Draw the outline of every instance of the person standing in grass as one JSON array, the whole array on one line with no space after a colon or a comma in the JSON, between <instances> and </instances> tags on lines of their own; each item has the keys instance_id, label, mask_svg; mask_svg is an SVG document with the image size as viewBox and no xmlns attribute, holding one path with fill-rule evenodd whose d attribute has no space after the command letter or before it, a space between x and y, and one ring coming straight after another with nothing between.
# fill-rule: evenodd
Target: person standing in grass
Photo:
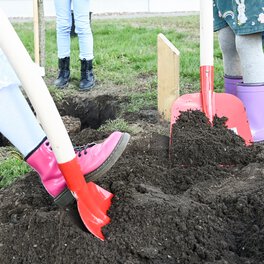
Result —
<instances>
[{"instance_id":1,"label":"person standing in grass","mask_svg":"<svg viewBox=\"0 0 264 264\"><path fill-rule=\"evenodd\" d=\"M70 49L71 39L72 17L72 9L74 14L75 31L78 36L79 45L80 73L81 77L79 87L80 91L87 91L94 87L95 83L95 79L93 71L93 61L94 57L93 48L93 36L90 24L90 0L54 0L56 15L56 31L57 41L58 63L59 73L57 78L54 83L55 86L59 88L63 88L67 86L70 80Z\"/></svg>"},{"instance_id":2,"label":"person standing in grass","mask_svg":"<svg viewBox=\"0 0 264 264\"><path fill-rule=\"evenodd\" d=\"M250 126L254 142L264 141L264 121L263 117L264 107L264 56L262 44L262 33L264 30L264 0L232 0L228 1L220 0L213 0L214 18L214 31L218 31L219 42L222 51L224 68L224 80L225 92L235 95L244 103L246 110Z\"/></svg>"}]
</instances>

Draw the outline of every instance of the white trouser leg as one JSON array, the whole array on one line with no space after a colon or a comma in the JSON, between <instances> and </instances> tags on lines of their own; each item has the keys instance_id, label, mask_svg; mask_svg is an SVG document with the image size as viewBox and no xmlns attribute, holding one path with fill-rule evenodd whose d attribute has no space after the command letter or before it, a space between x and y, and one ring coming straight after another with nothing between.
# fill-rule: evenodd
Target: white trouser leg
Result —
<instances>
[{"instance_id":1,"label":"white trouser leg","mask_svg":"<svg viewBox=\"0 0 264 264\"><path fill-rule=\"evenodd\" d=\"M45 136L45 134L38 122L27 102L18 86L19 85L14 84L0 89L0 132L21 152L24 157L34 149L41 141Z\"/></svg>"}]
</instances>

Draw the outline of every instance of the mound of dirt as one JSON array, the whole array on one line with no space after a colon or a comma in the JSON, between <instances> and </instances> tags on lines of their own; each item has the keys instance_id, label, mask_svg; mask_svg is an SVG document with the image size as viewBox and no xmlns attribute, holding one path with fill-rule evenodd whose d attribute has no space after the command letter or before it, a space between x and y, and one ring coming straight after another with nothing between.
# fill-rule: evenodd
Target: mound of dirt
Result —
<instances>
[{"instance_id":1,"label":"mound of dirt","mask_svg":"<svg viewBox=\"0 0 264 264\"><path fill-rule=\"evenodd\" d=\"M207 117L200 111L188 111L181 113L180 119L173 125L172 132L172 141L171 154L172 164L177 164L196 165L201 166L209 164L215 165L220 164L228 165L245 164L255 160L257 152L252 149L252 147L246 147L242 138L238 136L236 136L232 130L226 129L225 125L226 119L225 117L220 118L215 116L213 121L213 125L211 125Z\"/></svg>"},{"instance_id":2,"label":"mound of dirt","mask_svg":"<svg viewBox=\"0 0 264 264\"><path fill-rule=\"evenodd\" d=\"M146 130L133 136L125 152L112 169L96 183L115 194L108 214L111 219L111 223L102 229L106 238L104 242L97 239L91 234L82 231L72 223L67 213L53 204L52 200L43 189L35 172L27 174L10 186L0 191L0 264L19 263L113 263L132 264L153 263L160 264L189 263L248 264L263 263L264 257L264 191L263 168L264 152L263 145L245 147L243 140L225 127L223 119L216 119L213 127L201 112L183 112L172 129L172 143L169 148L169 138L156 132ZM103 139L108 133L95 132L92 128L85 128L71 138L74 144L82 144Z\"/></svg>"}]
</instances>

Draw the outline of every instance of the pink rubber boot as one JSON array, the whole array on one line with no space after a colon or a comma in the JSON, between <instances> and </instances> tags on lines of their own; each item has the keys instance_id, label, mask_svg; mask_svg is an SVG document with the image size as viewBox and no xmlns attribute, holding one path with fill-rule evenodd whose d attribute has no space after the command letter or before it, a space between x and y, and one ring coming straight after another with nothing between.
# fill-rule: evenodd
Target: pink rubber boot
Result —
<instances>
[{"instance_id":1,"label":"pink rubber boot","mask_svg":"<svg viewBox=\"0 0 264 264\"><path fill-rule=\"evenodd\" d=\"M75 148L76 153L82 170L85 177L86 181L93 181L104 175L115 163L124 151L130 138L130 134L118 132L114 132L100 144L88 144L84 146ZM55 156L47 139L45 138L36 149L33 150L25 159L28 164L36 171L37 171L41 179L43 185L47 191L54 199L55 203L63 207L65 207L74 201L74 198L68 188L62 174L59 169Z\"/></svg>"},{"instance_id":2,"label":"pink rubber boot","mask_svg":"<svg viewBox=\"0 0 264 264\"><path fill-rule=\"evenodd\" d=\"M263 117L264 107L264 83L254 84L246 84L242 83L237 86L237 96L243 103L246 109L246 111L251 131L253 137L253 141L256 142L264 141L264 121Z\"/></svg>"},{"instance_id":3,"label":"pink rubber boot","mask_svg":"<svg viewBox=\"0 0 264 264\"><path fill-rule=\"evenodd\" d=\"M224 83L225 93L232 94L236 96L237 92L237 85L242 82L242 77L236 76L231 76L225 75L224 78Z\"/></svg>"}]
</instances>

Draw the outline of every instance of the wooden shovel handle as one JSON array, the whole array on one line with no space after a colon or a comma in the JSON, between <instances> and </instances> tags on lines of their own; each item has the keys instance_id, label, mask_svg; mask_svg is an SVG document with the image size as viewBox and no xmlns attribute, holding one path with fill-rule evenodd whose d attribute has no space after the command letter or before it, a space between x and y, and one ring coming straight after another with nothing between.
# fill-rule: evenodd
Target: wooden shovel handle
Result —
<instances>
[{"instance_id":1,"label":"wooden shovel handle","mask_svg":"<svg viewBox=\"0 0 264 264\"><path fill-rule=\"evenodd\" d=\"M211 123L215 112L215 103L213 89L214 91L214 78L213 55L213 41L214 43L213 34L213 4L212 0L200 0L200 81L201 91L202 105L202 109L205 114L209 119Z\"/></svg>"},{"instance_id":2,"label":"wooden shovel handle","mask_svg":"<svg viewBox=\"0 0 264 264\"><path fill-rule=\"evenodd\" d=\"M34 33L34 47L35 63L39 65L40 63L40 57L39 52L40 54L39 41L39 15L38 0L33 0L33 9Z\"/></svg>"}]
</instances>

